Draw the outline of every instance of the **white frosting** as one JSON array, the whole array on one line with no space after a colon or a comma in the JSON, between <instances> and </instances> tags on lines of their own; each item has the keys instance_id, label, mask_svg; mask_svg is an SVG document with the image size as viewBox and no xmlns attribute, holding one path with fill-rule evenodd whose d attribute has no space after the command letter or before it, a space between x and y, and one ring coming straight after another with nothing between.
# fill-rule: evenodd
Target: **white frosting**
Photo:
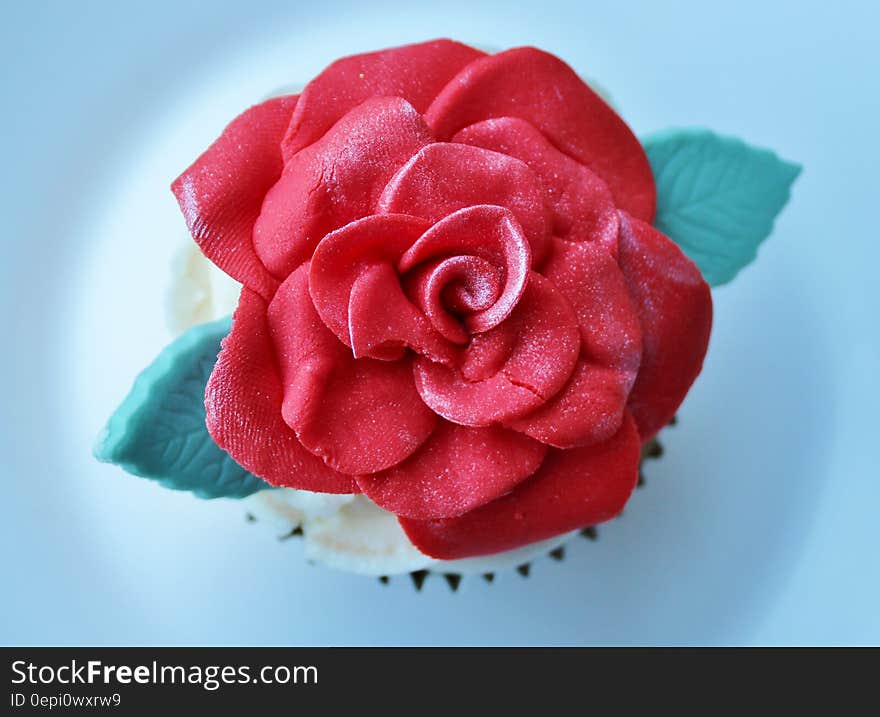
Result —
<instances>
[{"instance_id":1,"label":"white frosting","mask_svg":"<svg viewBox=\"0 0 880 717\"><path fill-rule=\"evenodd\" d=\"M210 321L231 314L237 303L241 285L216 267L203 256L195 244L191 243L181 247L172 259L172 271L170 284L166 296L166 322L171 333L176 336L192 326Z\"/></svg>"},{"instance_id":2,"label":"white frosting","mask_svg":"<svg viewBox=\"0 0 880 717\"><path fill-rule=\"evenodd\" d=\"M571 533L514 550L490 556L451 561L435 560L419 552L410 542L401 528L395 515L381 508L362 495L333 496L290 489L279 489L256 493L243 501L257 520L271 526L281 537L298 526L302 528L306 558L333 568L366 575L394 575L423 569L470 574L492 572L517 566L546 553L565 542L577 532Z\"/></svg>"}]
</instances>

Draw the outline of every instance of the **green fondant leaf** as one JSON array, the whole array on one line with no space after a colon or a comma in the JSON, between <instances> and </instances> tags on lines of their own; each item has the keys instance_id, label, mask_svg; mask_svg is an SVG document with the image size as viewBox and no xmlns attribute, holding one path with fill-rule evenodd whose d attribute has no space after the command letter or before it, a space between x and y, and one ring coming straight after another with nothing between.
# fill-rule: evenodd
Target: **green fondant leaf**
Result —
<instances>
[{"instance_id":1,"label":"green fondant leaf","mask_svg":"<svg viewBox=\"0 0 880 717\"><path fill-rule=\"evenodd\" d=\"M133 474L153 479L168 488L189 491L202 498L230 497L241 498L268 487L266 483L234 462L231 457L214 443L206 428L204 400L205 387L220 349L220 341L230 330L231 320L227 318L191 328L164 349L153 363L138 376L130 393L112 416L96 442L94 453L99 460L116 464Z\"/></svg>"},{"instance_id":2,"label":"green fondant leaf","mask_svg":"<svg viewBox=\"0 0 880 717\"><path fill-rule=\"evenodd\" d=\"M657 184L657 202L656 227L676 242L697 265L710 285L717 286L729 281L756 256L758 246L772 231L774 220L789 199L791 186L802 169L799 165L782 160L771 151L753 147L736 138L720 136L702 128L664 131L646 138L643 142Z\"/></svg>"}]
</instances>

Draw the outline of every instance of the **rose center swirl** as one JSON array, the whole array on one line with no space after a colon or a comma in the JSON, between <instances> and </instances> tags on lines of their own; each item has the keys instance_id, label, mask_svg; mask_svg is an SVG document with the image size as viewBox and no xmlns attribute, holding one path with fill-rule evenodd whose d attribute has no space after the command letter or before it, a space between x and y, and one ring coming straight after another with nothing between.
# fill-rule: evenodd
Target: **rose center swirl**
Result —
<instances>
[{"instance_id":1,"label":"rose center swirl","mask_svg":"<svg viewBox=\"0 0 880 717\"><path fill-rule=\"evenodd\" d=\"M397 264L412 297L438 333L453 343L466 344L472 334L488 331L504 321L515 307L525 290L531 259L529 244L518 221L509 210L493 205L477 205L452 213L426 231L403 255Z\"/></svg>"}]
</instances>

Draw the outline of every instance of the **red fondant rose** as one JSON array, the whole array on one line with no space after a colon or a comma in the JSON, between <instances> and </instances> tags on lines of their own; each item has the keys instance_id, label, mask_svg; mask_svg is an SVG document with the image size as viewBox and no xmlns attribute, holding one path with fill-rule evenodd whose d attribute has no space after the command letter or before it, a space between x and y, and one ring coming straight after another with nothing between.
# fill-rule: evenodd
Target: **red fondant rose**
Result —
<instances>
[{"instance_id":1,"label":"red fondant rose","mask_svg":"<svg viewBox=\"0 0 880 717\"><path fill-rule=\"evenodd\" d=\"M621 119L558 58L530 47L489 55L454 42L442 40L339 60L312 81L300 95L272 99L243 113L172 186L202 252L244 285L234 322L206 390L207 422L212 437L242 465L274 485L326 492L360 492L397 515L413 543L428 555L447 559L502 551L611 518L621 510L636 482L640 446L671 418L701 368L711 324L710 293L698 270L671 242L652 227L655 183L640 144Z\"/></svg>"}]
</instances>

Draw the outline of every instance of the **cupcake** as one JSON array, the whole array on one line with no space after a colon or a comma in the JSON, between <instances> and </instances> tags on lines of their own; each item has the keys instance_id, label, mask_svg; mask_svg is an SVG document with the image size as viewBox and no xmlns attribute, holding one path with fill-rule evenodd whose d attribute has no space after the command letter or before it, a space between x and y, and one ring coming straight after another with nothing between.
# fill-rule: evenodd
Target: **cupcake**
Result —
<instances>
[{"instance_id":1,"label":"cupcake","mask_svg":"<svg viewBox=\"0 0 880 717\"><path fill-rule=\"evenodd\" d=\"M178 336L139 377L97 441L96 457L202 498L237 498L250 519L303 541L306 559L382 579L409 572L418 588L428 573L444 573L454 589L464 575L527 568L536 555L564 556L562 545L575 536L595 537L595 526L619 515L637 487L642 459L659 456L658 433L672 421L703 365L712 325L711 287L725 283L756 256L800 169L769 151L701 129L667 131L639 140L611 106L558 57L530 46L490 54L446 39L338 59L297 94L274 97L244 111L171 185L193 240L173 267L168 321Z\"/></svg>"}]
</instances>

